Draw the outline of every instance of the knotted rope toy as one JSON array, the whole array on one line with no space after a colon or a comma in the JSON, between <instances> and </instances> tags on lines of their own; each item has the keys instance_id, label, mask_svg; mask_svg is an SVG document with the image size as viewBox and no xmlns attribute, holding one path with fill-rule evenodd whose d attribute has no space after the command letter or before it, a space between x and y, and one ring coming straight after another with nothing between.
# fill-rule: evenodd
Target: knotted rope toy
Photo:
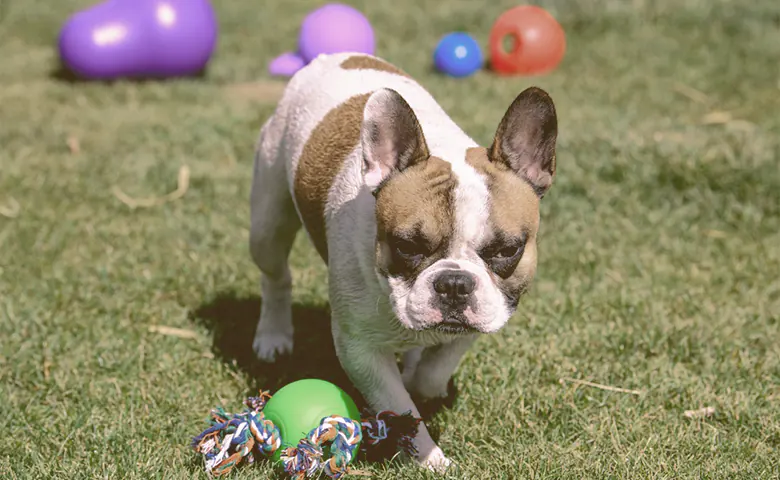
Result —
<instances>
[{"instance_id":1,"label":"knotted rope toy","mask_svg":"<svg viewBox=\"0 0 780 480\"><path fill-rule=\"evenodd\" d=\"M408 413L400 414L384 411L361 418L353 401L344 391L328 382L311 378L291 383L280 390L272 397L268 391L261 391L259 396L247 398L244 403L247 408L244 412L231 414L218 406L210 411L210 426L192 440L191 448L204 456L206 472L218 476L224 475L243 462L251 465L260 454L280 462L286 473L296 480L312 476L321 471L334 480L341 478L347 471L358 450L366 451L380 445L403 451L410 455L417 455L413 440L421 420Z\"/></svg>"}]
</instances>

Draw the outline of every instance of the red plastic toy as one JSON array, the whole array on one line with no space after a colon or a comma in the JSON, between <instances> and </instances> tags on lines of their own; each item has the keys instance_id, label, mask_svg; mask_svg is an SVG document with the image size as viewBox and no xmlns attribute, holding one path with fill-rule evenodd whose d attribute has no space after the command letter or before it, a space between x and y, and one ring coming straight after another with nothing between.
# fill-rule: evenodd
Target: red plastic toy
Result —
<instances>
[{"instance_id":1,"label":"red plastic toy","mask_svg":"<svg viewBox=\"0 0 780 480\"><path fill-rule=\"evenodd\" d=\"M524 5L507 10L496 21L491 31L489 42L492 69L501 75L520 74L530 75L547 73L553 70L563 58L566 47L564 30L551 14L538 6ZM503 44L507 37L512 41L512 47L507 51Z\"/></svg>"}]
</instances>

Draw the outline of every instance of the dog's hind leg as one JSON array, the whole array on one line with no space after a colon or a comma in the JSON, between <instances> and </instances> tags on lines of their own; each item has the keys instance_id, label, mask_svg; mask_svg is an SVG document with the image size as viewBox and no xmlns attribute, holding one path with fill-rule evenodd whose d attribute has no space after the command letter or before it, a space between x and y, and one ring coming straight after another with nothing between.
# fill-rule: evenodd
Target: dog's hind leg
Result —
<instances>
[{"instance_id":1,"label":"dog's hind leg","mask_svg":"<svg viewBox=\"0 0 780 480\"><path fill-rule=\"evenodd\" d=\"M287 181L285 159L279 157L278 140L272 131L273 118L264 125L256 148L250 204L251 214L250 249L252 258L261 271L262 308L253 343L253 348L258 358L265 361L274 361L278 355L292 352L293 345L293 331L291 305L292 278L288 263L288 258L301 224L292 200Z\"/></svg>"}]
</instances>

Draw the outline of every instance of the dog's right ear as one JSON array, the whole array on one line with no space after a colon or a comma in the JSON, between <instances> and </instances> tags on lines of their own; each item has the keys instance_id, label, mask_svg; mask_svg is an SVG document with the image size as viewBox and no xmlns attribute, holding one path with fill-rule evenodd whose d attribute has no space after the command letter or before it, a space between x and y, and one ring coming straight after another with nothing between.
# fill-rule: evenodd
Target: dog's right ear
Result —
<instances>
[{"instance_id":1,"label":"dog's right ear","mask_svg":"<svg viewBox=\"0 0 780 480\"><path fill-rule=\"evenodd\" d=\"M429 152L419 121L410 106L400 94L394 90L385 88L372 93L365 105L361 130L361 140L363 160L363 176L366 185L373 191L394 172L399 172L428 158Z\"/></svg>"}]
</instances>

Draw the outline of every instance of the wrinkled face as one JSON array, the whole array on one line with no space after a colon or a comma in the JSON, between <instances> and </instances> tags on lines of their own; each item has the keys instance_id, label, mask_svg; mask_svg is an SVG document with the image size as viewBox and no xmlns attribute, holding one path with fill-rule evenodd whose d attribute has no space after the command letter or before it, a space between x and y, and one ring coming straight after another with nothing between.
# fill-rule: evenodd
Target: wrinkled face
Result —
<instances>
[{"instance_id":1,"label":"wrinkled face","mask_svg":"<svg viewBox=\"0 0 780 480\"><path fill-rule=\"evenodd\" d=\"M449 333L494 332L500 329L516 309L520 297L532 280L536 269L536 241L539 224L539 201L551 185L556 170L555 147L557 135L557 118L553 102L547 93L533 86L518 94L501 120L490 148L472 148L456 153L454 147L448 155L459 156L444 160L431 154L415 113L399 92L384 88L372 94L366 103L361 131L364 182L374 193L376 200L376 272L390 299L395 315L403 326L415 330L436 330Z\"/></svg>"},{"instance_id":2,"label":"wrinkled face","mask_svg":"<svg viewBox=\"0 0 780 480\"><path fill-rule=\"evenodd\" d=\"M376 194L377 237L376 242L376 269L381 282L385 286L395 313L402 325L413 330L436 330L450 333L495 332L503 326L516 309L520 297L533 278L536 267L536 238L539 225L539 197L527 181L500 162L492 161L488 149L472 148L464 152L465 158L450 162L431 156L390 177Z\"/></svg>"}]
</instances>

